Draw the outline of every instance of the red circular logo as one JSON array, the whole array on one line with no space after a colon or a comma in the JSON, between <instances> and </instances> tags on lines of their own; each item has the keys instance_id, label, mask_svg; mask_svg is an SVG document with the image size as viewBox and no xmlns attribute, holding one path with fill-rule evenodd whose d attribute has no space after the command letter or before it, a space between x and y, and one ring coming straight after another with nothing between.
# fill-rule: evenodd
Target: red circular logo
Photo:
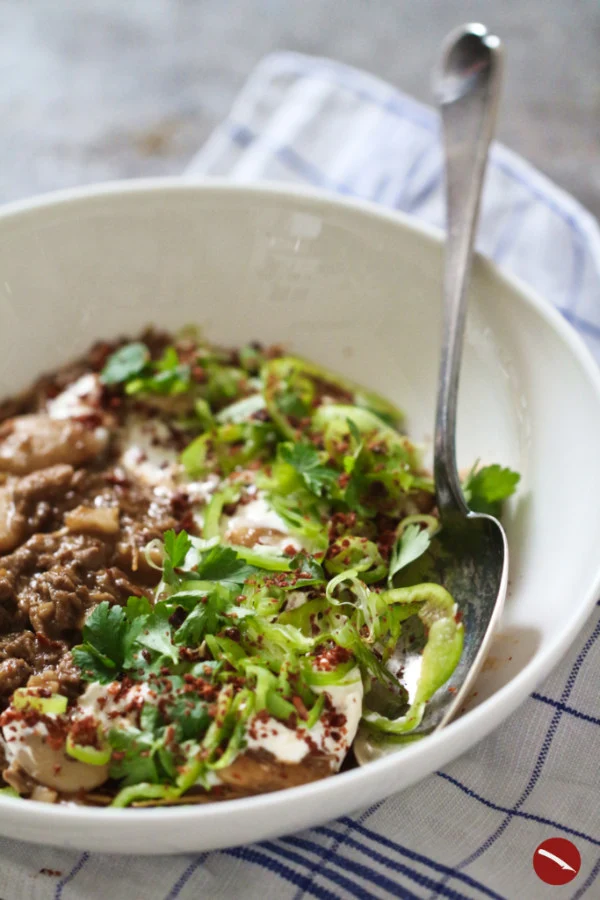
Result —
<instances>
[{"instance_id":1,"label":"red circular logo","mask_svg":"<svg viewBox=\"0 0 600 900\"><path fill-rule=\"evenodd\" d=\"M573 880L578 873L581 865L581 856L575 845L568 840L561 838L550 838L539 845L536 849L533 856L533 866L536 873L543 882L550 885L563 885Z\"/></svg>"}]
</instances>

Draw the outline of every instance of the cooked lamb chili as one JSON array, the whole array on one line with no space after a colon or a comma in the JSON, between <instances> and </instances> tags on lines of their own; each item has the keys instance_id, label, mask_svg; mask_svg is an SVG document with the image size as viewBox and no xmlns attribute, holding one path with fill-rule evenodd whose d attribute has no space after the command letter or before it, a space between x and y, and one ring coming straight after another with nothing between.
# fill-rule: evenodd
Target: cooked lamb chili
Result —
<instances>
[{"instance_id":1,"label":"cooked lamb chili","mask_svg":"<svg viewBox=\"0 0 600 900\"><path fill-rule=\"evenodd\" d=\"M403 737L419 727L428 700L451 676L461 654L463 629L453 598L432 577L438 524L431 480L422 469L416 448L402 432L402 415L390 402L323 368L255 343L232 351L210 346L189 329L176 337L150 330L136 340L95 344L82 359L38 380L28 392L0 406L0 792L37 800L123 807L201 802L257 794L307 782L337 772L348 755L359 725ZM519 476L496 465L472 471L464 486L472 507L494 511L514 489ZM397 680L399 639L408 633L421 654L419 675L410 691ZM397 697L397 709L378 709L376 683L391 685Z\"/></svg>"}]
</instances>

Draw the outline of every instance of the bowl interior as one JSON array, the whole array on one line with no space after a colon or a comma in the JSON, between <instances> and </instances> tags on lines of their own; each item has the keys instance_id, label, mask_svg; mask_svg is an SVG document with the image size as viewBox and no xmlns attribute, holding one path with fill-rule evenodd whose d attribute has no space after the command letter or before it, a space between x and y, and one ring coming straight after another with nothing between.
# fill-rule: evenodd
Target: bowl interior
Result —
<instances>
[{"instance_id":1,"label":"bowl interior","mask_svg":"<svg viewBox=\"0 0 600 900\"><path fill-rule=\"evenodd\" d=\"M282 344L384 393L407 411L409 433L430 453L440 330L440 241L397 218L313 197L268 190L162 184L88 193L6 212L0 219L0 397L24 388L36 375L74 357L95 339L135 333L149 323L171 329L197 322L210 340L233 345L252 339ZM549 660L563 634L582 620L597 573L600 520L589 513L600 498L600 469L596 459L600 436L598 377L576 341L543 305L528 299L490 265L478 259L474 272L459 405L459 465L469 468L476 459L510 465L522 473L521 489L506 518L511 555L509 596L496 641L472 705L482 702L540 659Z\"/></svg>"}]
</instances>

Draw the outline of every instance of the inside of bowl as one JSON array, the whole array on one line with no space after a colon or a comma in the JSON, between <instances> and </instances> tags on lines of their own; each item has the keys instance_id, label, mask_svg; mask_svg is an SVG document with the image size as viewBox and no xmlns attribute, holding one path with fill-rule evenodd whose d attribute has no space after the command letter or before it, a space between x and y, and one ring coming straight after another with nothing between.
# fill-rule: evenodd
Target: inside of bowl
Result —
<instances>
[{"instance_id":1,"label":"inside of bowl","mask_svg":"<svg viewBox=\"0 0 600 900\"><path fill-rule=\"evenodd\" d=\"M439 347L441 248L436 240L402 223L322 200L249 190L165 187L98 193L0 218L0 395L7 396L26 386L37 375L81 353L96 339L136 333L150 323L169 329L197 322L212 341L233 345L252 339L280 344L382 392L406 410L409 433L430 451ZM479 262L474 273L459 406L459 466L470 467L476 459L509 465L523 473L519 494L506 516L512 558L509 595L495 647L472 700L475 704L499 688L555 641L584 602L596 571L595 555L600 529L590 514L590 498L600 497L600 469L594 460L600 440L599 397L579 358L555 327L489 266Z\"/></svg>"}]
</instances>

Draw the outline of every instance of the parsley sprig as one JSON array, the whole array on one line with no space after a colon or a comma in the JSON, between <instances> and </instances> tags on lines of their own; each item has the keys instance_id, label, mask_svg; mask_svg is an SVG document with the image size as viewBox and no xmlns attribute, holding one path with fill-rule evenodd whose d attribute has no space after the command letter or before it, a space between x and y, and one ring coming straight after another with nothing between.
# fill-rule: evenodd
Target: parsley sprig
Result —
<instances>
[{"instance_id":1,"label":"parsley sprig","mask_svg":"<svg viewBox=\"0 0 600 900\"><path fill-rule=\"evenodd\" d=\"M468 476L463 486L463 493L470 508L475 512L486 513L497 517L501 515L503 502L514 493L520 480L519 473L496 464L477 468L477 463Z\"/></svg>"},{"instance_id":2,"label":"parsley sprig","mask_svg":"<svg viewBox=\"0 0 600 900\"><path fill-rule=\"evenodd\" d=\"M108 386L123 384L126 393L132 395L148 393L171 396L187 392L191 387L191 374L189 365L181 363L176 348L171 346L165 349L159 360L152 361L147 347L139 341L122 346L109 357L100 375L101 381Z\"/></svg>"}]
</instances>

